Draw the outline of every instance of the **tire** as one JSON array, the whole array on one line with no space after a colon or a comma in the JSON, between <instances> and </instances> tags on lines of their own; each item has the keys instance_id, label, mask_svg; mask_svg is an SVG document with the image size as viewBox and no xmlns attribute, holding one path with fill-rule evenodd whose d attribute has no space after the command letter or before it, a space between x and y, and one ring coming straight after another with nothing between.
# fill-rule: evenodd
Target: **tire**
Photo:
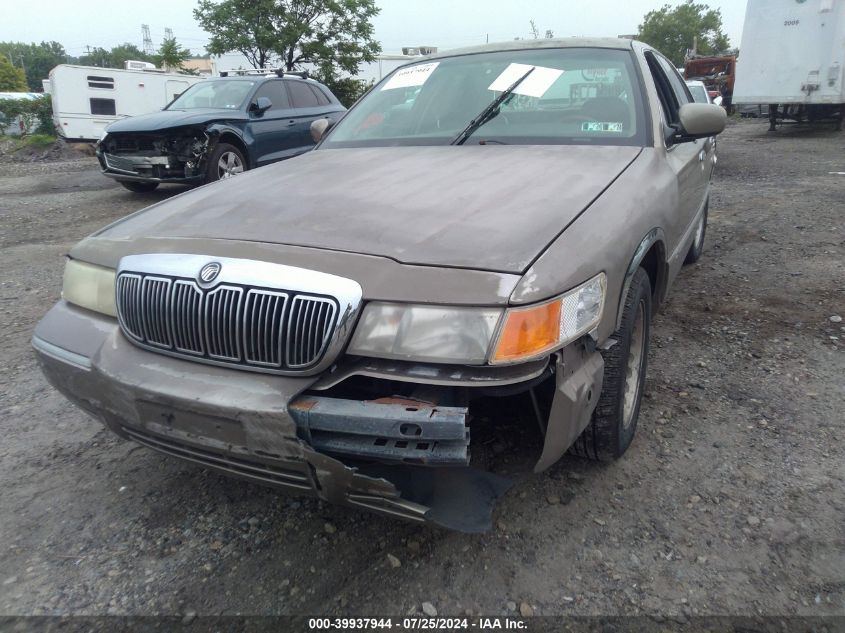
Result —
<instances>
[{"instance_id":1,"label":"tire","mask_svg":"<svg viewBox=\"0 0 845 633\"><path fill-rule=\"evenodd\" d=\"M576 455L603 462L611 462L622 456L630 445L635 435L647 368L652 302L651 285L648 274L640 267L633 276L624 304L621 326L611 337L616 343L602 353L605 365L602 391L590 423L576 440L571 449Z\"/></svg>"},{"instance_id":2,"label":"tire","mask_svg":"<svg viewBox=\"0 0 845 633\"><path fill-rule=\"evenodd\" d=\"M218 180L229 178L241 173L247 169L247 163L241 150L233 145L225 143L220 143L215 148L208 161L207 168L207 182L212 182Z\"/></svg>"},{"instance_id":3,"label":"tire","mask_svg":"<svg viewBox=\"0 0 845 633\"><path fill-rule=\"evenodd\" d=\"M702 254L706 232L708 217L708 207L706 204L702 218L696 230L696 234L683 263L685 265L689 265L697 262L700 258Z\"/></svg>"},{"instance_id":4,"label":"tire","mask_svg":"<svg viewBox=\"0 0 845 633\"><path fill-rule=\"evenodd\" d=\"M126 189L135 193L148 193L154 191L160 184L156 182L125 181L119 181L122 186L126 188Z\"/></svg>"}]
</instances>

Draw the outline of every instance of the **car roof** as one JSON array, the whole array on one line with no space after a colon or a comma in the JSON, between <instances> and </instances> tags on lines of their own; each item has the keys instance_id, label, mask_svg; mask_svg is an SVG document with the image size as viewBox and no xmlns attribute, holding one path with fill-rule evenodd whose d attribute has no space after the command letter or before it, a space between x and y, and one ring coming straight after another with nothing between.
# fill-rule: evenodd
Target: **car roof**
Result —
<instances>
[{"instance_id":1,"label":"car roof","mask_svg":"<svg viewBox=\"0 0 845 633\"><path fill-rule=\"evenodd\" d=\"M427 56L423 59L431 60L461 55L516 50L558 48L598 48L624 50L632 50L634 40L627 38L602 38L570 37L568 38L557 38L525 39L495 43L449 50Z\"/></svg>"}]
</instances>

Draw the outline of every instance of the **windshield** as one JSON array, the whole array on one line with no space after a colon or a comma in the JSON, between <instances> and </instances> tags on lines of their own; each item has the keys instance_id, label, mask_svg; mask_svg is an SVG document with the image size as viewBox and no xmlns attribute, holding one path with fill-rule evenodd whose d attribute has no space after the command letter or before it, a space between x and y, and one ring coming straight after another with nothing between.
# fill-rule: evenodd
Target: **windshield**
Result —
<instances>
[{"instance_id":1,"label":"windshield","mask_svg":"<svg viewBox=\"0 0 845 633\"><path fill-rule=\"evenodd\" d=\"M700 85L692 85L688 84L688 87L695 103L709 103L708 95L704 86Z\"/></svg>"},{"instance_id":2,"label":"windshield","mask_svg":"<svg viewBox=\"0 0 845 633\"><path fill-rule=\"evenodd\" d=\"M480 127L466 140L466 144L563 144L644 145L645 128L641 91L630 51L586 48L550 48L464 55L401 67L375 86L338 124L328 136L323 147L352 147L398 145L447 145L498 96L529 70L534 69L500 106L499 114Z\"/></svg>"},{"instance_id":3,"label":"windshield","mask_svg":"<svg viewBox=\"0 0 845 633\"><path fill-rule=\"evenodd\" d=\"M256 82L243 80L211 80L195 84L186 90L175 100L167 106L167 110L178 110L204 108L227 109L240 109Z\"/></svg>"}]
</instances>

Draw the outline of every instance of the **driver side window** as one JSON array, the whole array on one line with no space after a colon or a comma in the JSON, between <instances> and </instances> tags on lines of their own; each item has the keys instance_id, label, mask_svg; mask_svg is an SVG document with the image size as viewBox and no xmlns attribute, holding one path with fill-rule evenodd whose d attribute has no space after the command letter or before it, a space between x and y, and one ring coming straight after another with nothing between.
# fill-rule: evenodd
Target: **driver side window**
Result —
<instances>
[{"instance_id":1,"label":"driver side window","mask_svg":"<svg viewBox=\"0 0 845 633\"><path fill-rule=\"evenodd\" d=\"M252 99L253 104L259 97L265 97L269 98L272 104L270 111L275 111L289 108L288 99L281 80L270 80L263 84L256 92Z\"/></svg>"},{"instance_id":2,"label":"driver side window","mask_svg":"<svg viewBox=\"0 0 845 633\"><path fill-rule=\"evenodd\" d=\"M677 69L665 58L657 54L656 58L661 67L668 78L671 87L680 106L693 101L687 85L678 73Z\"/></svg>"},{"instance_id":3,"label":"driver side window","mask_svg":"<svg viewBox=\"0 0 845 633\"><path fill-rule=\"evenodd\" d=\"M657 90L665 125L672 125L679 122L679 117L678 112L681 104L676 93L673 89L669 78L664 71L657 55L650 51L645 54L645 56Z\"/></svg>"}]
</instances>

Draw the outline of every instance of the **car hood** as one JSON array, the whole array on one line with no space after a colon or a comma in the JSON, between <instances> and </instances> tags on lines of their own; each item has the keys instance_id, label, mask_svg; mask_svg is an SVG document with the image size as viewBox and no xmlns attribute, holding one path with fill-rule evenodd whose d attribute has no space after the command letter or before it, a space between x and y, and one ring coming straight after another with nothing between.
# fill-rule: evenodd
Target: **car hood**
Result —
<instances>
[{"instance_id":1,"label":"car hood","mask_svg":"<svg viewBox=\"0 0 845 633\"><path fill-rule=\"evenodd\" d=\"M203 124L213 121L223 119L231 120L236 119L247 119L247 115L239 110L204 108L200 109L180 110L164 110L126 118L116 121L108 126L108 133L143 132L152 132L177 127Z\"/></svg>"},{"instance_id":2,"label":"car hood","mask_svg":"<svg viewBox=\"0 0 845 633\"><path fill-rule=\"evenodd\" d=\"M97 237L120 241L144 238L198 238L249 241L327 249L387 257L401 263L519 273L524 272L538 255L629 166L642 150L637 147L543 146L473 146L371 148L319 150L203 187L155 205L104 229Z\"/></svg>"}]
</instances>

